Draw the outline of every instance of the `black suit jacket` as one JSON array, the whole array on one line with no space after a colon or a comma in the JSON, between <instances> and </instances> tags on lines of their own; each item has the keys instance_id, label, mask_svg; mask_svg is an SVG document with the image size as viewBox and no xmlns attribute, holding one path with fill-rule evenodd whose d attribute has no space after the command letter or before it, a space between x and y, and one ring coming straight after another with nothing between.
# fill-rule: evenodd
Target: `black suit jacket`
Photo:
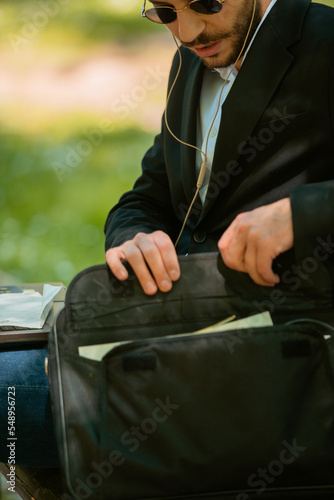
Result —
<instances>
[{"instance_id":1,"label":"black suit jacket","mask_svg":"<svg viewBox=\"0 0 334 500\"><path fill-rule=\"evenodd\" d=\"M334 9L305 0L278 0L261 27L240 70L235 82L224 104L207 197L204 206L197 200L178 248L179 253L217 250L217 241L238 213L290 196L292 204L295 242L294 251L281 256L275 264L281 275L295 269L296 265L307 267L307 272L302 268L303 275L307 275L315 258L311 279L304 279L313 287L316 274L321 279L317 283L327 288L329 284L327 272L331 272L334 235ZM143 159L142 174L131 191L125 194L109 214L106 225L106 248L116 246L135 235L138 231L149 232L160 229L168 233L175 240L195 191L195 150L176 141L167 130L163 120L161 133ZM187 143L196 144L196 118L204 68L200 60L188 50L182 48L182 68L167 109L169 125L176 136ZM171 70L169 86L173 83L180 58L176 53Z\"/></svg>"}]
</instances>

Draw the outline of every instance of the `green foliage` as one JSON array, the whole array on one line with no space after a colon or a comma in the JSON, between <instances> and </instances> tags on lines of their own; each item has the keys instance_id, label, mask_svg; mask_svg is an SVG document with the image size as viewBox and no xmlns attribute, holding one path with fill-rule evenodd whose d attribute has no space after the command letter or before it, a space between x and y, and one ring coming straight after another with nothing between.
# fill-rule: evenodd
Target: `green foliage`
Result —
<instances>
[{"instance_id":1,"label":"green foliage","mask_svg":"<svg viewBox=\"0 0 334 500\"><path fill-rule=\"evenodd\" d=\"M329 6L334 7L334 0L312 0L316 3L320 3L325 4Z\"/></svg>"},{"instance_id":2,"label":"green foliage","mask_svg":"<svg viewBox=\"0 0 334 500\"><path fill-rule=\"evenodd\" d=\"M132 50L139 36L161 31L161 27L142 19L140 14L142 6L141 0L128 0L120 2L113 0L100 1L88 0L81 2L77 0L18 0L12 1L8 0L1 3L2 17L0 24L3 44L10 43L16 50L25 46L25 40L33 39L42 49L46 48L46 44L58 45L58 50L68 50L72 51L79 47L89 49L96 44L105 43L119 43Z\"/></svg>"},{"instance_id":3,"label":"green foliage","mask_svg":"<svg viewBox=\"0 0 334 500\"><path fill-rule=\"evenodd\" d=\"M1 234L0 255L1 268L13 276L19 281L27 282L36 281L63 281L66 285L72 277L84 267L104 262L104 240L103 227L108 211L118 201L119 195L129 189L138 175L140 162L133 159L140 158L152 139L150 134L138 129L121 130L100 135L98 141L93 134L96 129L92 125L90 129L92 135L84 137L79 130L74 130L64 143L55 143L51 136L28 138L18 134L2 132L2 140L0 144L0 155L6 166L6 173L2 177L0 192L0 206L1 213L0 230Z\"/></svg>"},{"instance_id":4,"label":"green foliage","mask_svg":"<svg viewBox=\"0 0 334 500\"><path fill-rule=\"evenodd\" d=\"M0 270L17 282L62 281L67 285L77 272L88 266L104 262L104 225L108 212L126 190L130 189L140 172L141 157L152 142L153 134L135 119L129 109L129 117L123 119L110 113L111 98L105 97L106 109L88 112L84 105L81 111L70 104L65 110L24 99L15 102L9 92L9 99L2 103L2 119L0 149ZM140 52L146 36L160 28L140 17L141 0L84 0L2 0L1 5L1 20L0 55L8 71L24 82L25 75L38 75L41 70L54 74L54 86L63 72L70 72L104 54L115 53L116 59ZM101 128L103 121L109 122L109 127ZM113 63L109 55L105 63Z\"/></svg>"},{"instance_id":5,"label":"green foliage","mask_svg":"<svg viewBox=\"0 0 334 500\"><path fill-rule=\"evenodd\" d=\"M105 116L95 112L89 114L71 108L64 110L45 109L35 103L9 101L5 104L2 100L2 123L0 147L0 269L18 282L51 281L62 281L67 285L77 272L84 268L104 261L104 240L103 227L108 212L124 191L130 188L140 171L140 159L152 142L153 134L144 124L132 119L116 120L109 129L101 130L101 121ZM147 53L149 48L159 53L159 33L166 33L163 28L140 18L141 0L13 0L1 0L0 53L2 65L15 70L17 78L25 79L25 72L52 65L65 71L98 52L117 48L116 57ZM148 42L147 35L154 35L155 44ZM326 0L322 2L334 7L334 0Z\"/></svg>"}]
</instances>

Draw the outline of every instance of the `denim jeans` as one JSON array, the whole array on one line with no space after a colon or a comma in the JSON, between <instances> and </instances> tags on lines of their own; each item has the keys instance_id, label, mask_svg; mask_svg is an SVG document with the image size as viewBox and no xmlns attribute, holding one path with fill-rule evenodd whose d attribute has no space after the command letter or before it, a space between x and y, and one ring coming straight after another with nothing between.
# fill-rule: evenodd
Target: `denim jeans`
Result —
<instances>
[{"instance_id":1,"label":"denim jeans","mask_svg":"<svg viewBox=\"0 0 334 500\"><path fill-rule=\"evenodd\" d=\"M0 462L8 462L10 457L15 457L15 465L38 467L56 467L59 463L52 419L48 378L45 373L44 362L47 352L46 348L35 349L29 348L20 350L0 351ZM15 422L12 416L8 410L15 408ZM10 447L10 443L15 443L15 446Z\"/></svg>"}]
</instances>

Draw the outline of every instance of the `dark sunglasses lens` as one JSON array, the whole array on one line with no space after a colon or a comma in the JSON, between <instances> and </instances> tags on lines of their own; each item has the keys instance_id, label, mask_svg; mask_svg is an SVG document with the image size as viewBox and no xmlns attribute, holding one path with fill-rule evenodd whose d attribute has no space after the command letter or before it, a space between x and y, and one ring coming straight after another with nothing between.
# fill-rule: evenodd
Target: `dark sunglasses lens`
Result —
<instances>
[{"instance_id":1,"label":"dark sunglasses lens","mask_svg":"<svg viewBox=\"0 0 334 500\"><path fill-rule=\"evenodd\" d=\"M190 3L189 6L192 10L198 13L203 14L209 15L217 13L221 11L222 9L222 4L220 1L216 0L197 0Z\"/></svg>"},{"instance_id":2,"label":"dark sunglasses lens","mask_svg":"<svg viewBox=\"0 0 334 500\"><path fill-rule=\"evenodd\" d=\"M168 24L176 20L176 14L171 8L165 7L167 8L152 8L147 10L145 14L147 18L154 22L160 23L163 24Z\"/></svg>"}]
</instances>

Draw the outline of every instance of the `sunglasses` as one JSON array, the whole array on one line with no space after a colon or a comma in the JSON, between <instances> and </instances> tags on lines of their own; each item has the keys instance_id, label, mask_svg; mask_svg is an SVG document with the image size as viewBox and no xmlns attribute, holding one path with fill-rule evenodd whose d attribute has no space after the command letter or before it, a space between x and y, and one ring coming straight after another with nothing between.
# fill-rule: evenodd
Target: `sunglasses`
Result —
<instances>
[{"instance_id":1,"label":"sunglasses","mask_svg":"<svg viewBox=\"0 0 334 500\"><path fill-rule=\"evenodd\" d=\"M218 13L222 10L223 4L226 0L194 0L192 1L182 9L178 10L172 8L168 6L155 7L145 10L146 4L146 0L144 2L142 10L141 15L156 23L163 24L168 24L174 22L177 18L177 13L181 12L188 8L188 7L195 12L201 14L208 15L212 15Z\"/></svg>"}]
</instances>

